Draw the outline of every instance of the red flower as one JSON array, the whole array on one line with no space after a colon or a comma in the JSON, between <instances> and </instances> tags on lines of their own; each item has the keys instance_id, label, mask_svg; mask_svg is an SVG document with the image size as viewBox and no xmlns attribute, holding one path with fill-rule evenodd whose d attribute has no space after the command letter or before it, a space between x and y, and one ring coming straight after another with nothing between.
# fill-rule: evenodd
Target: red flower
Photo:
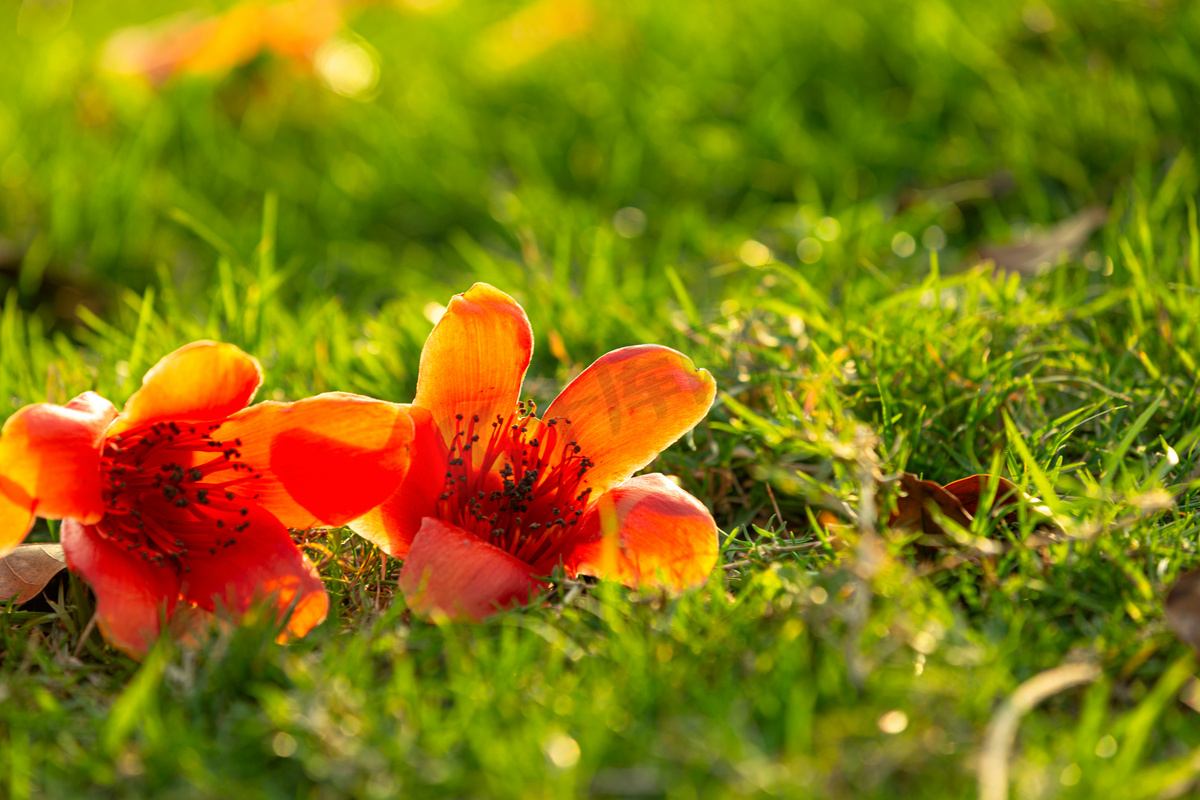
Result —
<instances>
[{"instance_id":1,"label":"red flower","mask_svg":"<svg viewBox=\"0 0 1200 800\"><path fill-rule=\"evenodd\" d=\"M343 524L387 497L406 473L413 426L403 407L350 394L328 393L294 403L265 402L247 408L262 379L258 362L234 346L197 341L170 354L151 369L119 415L110 402L89 391L63 406L44 403L24 407L8 420L0 437L0 551L13 547L26 535L36 516L65 519L60 532L68 566L83 576L96 592L99 628L112 645L137 658L145 653L159 634L160 614L170 620L181 600L211 612L219 602L238 615L257 599L272 597L281 615L293 606L287 633L300 637L325 618L329 602L319 577L292 540L287 529Z\"/></svg>"},{"instance_id":2,"label":"red flower","mask_svg":"<svg viewBox=\"0 0 1200 800\"><path fill-rule=\"evenodd\" d=\"M702 504L659 474L629 478L704 417L715 396L712 376L676 351L653 344L624 348L603 356L574 380L539 419L518 398L534 343L526 313L509 297L489 285L479 284L454 299L424 346L415 401L409 408L415 427L412 469L393 495L350 527L394 556L406 558L399 584L411 606L421 612L437 611L458 618L480 619L499 608L526 600L546 584L542 579L561 563L569 575L583 573L620 580L629 585L659 584L679 588L702 582L717 562L716 523Z\"/></svg>"}]
</instances>

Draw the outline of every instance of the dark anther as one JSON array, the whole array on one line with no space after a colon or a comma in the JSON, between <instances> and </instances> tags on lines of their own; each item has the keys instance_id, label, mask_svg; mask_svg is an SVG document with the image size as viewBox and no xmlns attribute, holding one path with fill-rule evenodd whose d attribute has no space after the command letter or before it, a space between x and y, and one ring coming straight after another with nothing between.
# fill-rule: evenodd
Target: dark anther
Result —
<instances>
[{"instance_id":1,"label":"dark anther","mask_svg":"<svg viewBox=\"0 0 1200 800\"><path fill-rule=\"evenodd\" d=\"M193 481L197 481L201 480L203 476L203 472L196 468L191 468L188 473L191 480Z\"/></svg>"},{"instance_id":2,"label":"dark anther","mask_svg":"<svg viewBox=\"0 0 1200 800\"><path fill-rule=\"evenodd\" d=\"M225 498L228 500L232 500L236 497L234 493L230 491L226 491L225 494Z\"/></svg>"},{"instance_id":3,"label":"dark anther","mask_svg":"<svg viewBox=\"0 0 1200 800\"><path fill-rule=\"evenodd\" d=\"M208 500L207 499L208 490L197 490L197 502L201 504L207 504Z\"/></svg>"},{"instance_id":4,"label":"dark anther","mask_svg":"<svg viewBox=\"0 0 1200 800\"><path fill-rule=\"evenodd\" d=\"M185 507L188 505L188 501L186 497L180 496L174 500L173 504L177 507Z\"/></svg>"}]
</instances>

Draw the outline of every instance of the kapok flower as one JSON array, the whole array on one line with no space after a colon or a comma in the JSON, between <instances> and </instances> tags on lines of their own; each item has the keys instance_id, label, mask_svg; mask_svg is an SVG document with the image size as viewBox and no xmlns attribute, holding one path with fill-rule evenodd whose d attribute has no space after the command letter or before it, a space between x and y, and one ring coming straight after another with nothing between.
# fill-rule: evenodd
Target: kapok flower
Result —
<instances>
[{"instance_id":1,"label":"kapok flower","mask_svg":"<svg viewBox=\"0 0 1200 800\"><path fill-rule=\"evenodd\" d=\"M89 583L96 594L98 626L109 643L136 658L143 655L159 635L160 615L168 621L183 602L212 612L219 603L237 615L258 599L272 598L280 615L292 609L286 632L301 637L325 618L329 603L320 578L291 538L288 529L343 524L388 497L406 473L413 425L402 406L350 394L328 393L294 403L266 402L247 407L262 381L259 362L234 346L201 341L172 352L151 369L120 415L109 401L90 391L63 405L44 403L23 407L6 422L0 440L0 555L23 540L36 517L62 518L61 539L68 565Z\"/></svg>"},{"instance_id":2,"label":"kapok flower","mask_svg":"<svg viewBox=\"0 0 1200 800\"><path fill-rule=\"evenodd\" d=\"M455 297L427 340L421 358L416 397L409 409L415 428L411 451L414 465L391 498L349 526L393 556L405 558L399 585L411 607L422 613L436 611L452 617L478 619L539 592L558 564L570 575L584 573L637 585L662 585L679 589L704 581L715 564L718 550L715 521L704 505L659 473L630 478L705 416L716 393L712 376L672 349L655 345L628 347L608 353L573 380L539 420L532 406L517 402L534 339L528 319L517 302L491 286L477 283L470 291Z\"/></svg>"},{"instance_id":3,"label":"kapok flower","mask_svg":"<svg viewBox=\"0 0 1200 800\"><path fill-rule=\"evenodd\" d=\"M101 61L106 70L119 74L142 76L157 84L176 74L210 75L219 76L251 61L266 50L306 66L310 65L319 47L334 36L342 25L341 3L336 0L287 0L269 5L258 0L245 0L217 16L199 18L193 13L187 12L154 24L121 29L111 36L105 46Z\"/></svg>"}]
</instances>

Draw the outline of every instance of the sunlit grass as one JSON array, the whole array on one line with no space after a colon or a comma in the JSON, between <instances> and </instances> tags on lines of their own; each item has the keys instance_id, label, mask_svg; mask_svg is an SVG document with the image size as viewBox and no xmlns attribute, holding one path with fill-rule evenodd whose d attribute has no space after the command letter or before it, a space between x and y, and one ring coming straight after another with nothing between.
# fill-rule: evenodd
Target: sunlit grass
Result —
<instances>
[{"instance_id":1,"label":"sunlit grass","mask_svg":"<svg viewBox=\"0 0 1200 800\"><path fill-rule=\"evenodd\" d=\"M27 67L0 73L0 417L23 405L94 389L120 404L158 357L197 337L232 341L263 361L262 398L294 399L335 389L409 401L423 340L451 294L487 280L520 300L538 336L527 389L542 405L596 356L621 345L655 341L680 349L718 378L718 402L707 420L655 462L711 508L724 533L722 562L705 588L676 598L583 584L563 584L543 607L506 613L479 627L411 621L395 586L399 564L343 529L303 537L334 601L329 619L304 641L280 648L266 620L224 632L200 651L163 647L139 667L85 633L93 605L85 586L72 578L36 609L9 609L0 630L0 794L18 797L666 796L974 797L976 754L1000 701L1037 672L1081 659L1101 666L1100 680L1055 696L1023 718L1011 767L1014 797L1152 797L1189 792L1200 744L1200 690L1191 656L1163 625L1164 588L1197 562L1200 238L1195 213L1193 8L1083 4L802 4L762 1L735 15L727 4L376 4L348 7L342 37L378 67L378 83L357 99L338 94L332 73L296 71L269 53L220 77L180 76L157 88L96 71L99 49L118 26L148 23L174 9L137 4L101 12L79 3L62 27L0 34ZM1025 511L1012 526L980 515L969 533L998 543L993 554L966 546L935 551L885 524L902 470L943 482L983 471L1003 475L1052 506L1065 530L1049 537ZM1106 224L1070 258L1003 275L971 257L985 243L1018 240L1097 202L1108 208ZM488 60L525 13L576 14L520 24L540 50Z\"/></svg>"}]
</instances>

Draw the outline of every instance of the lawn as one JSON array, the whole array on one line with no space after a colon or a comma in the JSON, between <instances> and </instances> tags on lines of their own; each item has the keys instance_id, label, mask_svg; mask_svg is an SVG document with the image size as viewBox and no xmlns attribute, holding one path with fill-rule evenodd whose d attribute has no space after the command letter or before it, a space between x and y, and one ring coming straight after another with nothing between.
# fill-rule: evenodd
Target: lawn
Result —
<instances>
[{"instance_id":1,"label":"lawn","mask_svg":"<svg viewBox=\"0 0 1200 800\"><path fill-rule=\"evenodd\" d=\"M271 618L257 614L193 647L164 640L139 664L107 646L91 622L95 601L85 582L64 573L36 600L0 612L0 797L347 798L438 797L1171 798L1200 790L1200 686L1195 655L1165 624L1166 591L1200 561L1200 371L1200 7L1185 2L782 0L544 0L532 3L418 0L330 5L339 16L312 58L250 51L228 67L187 68L154 80L120 73L121 29L158 22L181 9L165 1L94 4L25 0L2 9L0 99L0 413L93 390L121 404L160 357L195 338L232 342L263 362L262 399L295 400L335 389L410 402L423 343L451 296L486 281L524 305L536 337L525 393L543 408L582 368L613 348L652 341L678 349L716 377L717 399L707 418L648 468L674 476L710 509L721 531L721 559L705 586L681 594L561 580L544 603L462 625L413 616L397 587L401 564L345 528L298 534L330 592L331 613L306 639L279 646ZM1038 500L975 516L968 524L892 525L908 473L943 484L978 473L1006 478ZM28 541L55 542L59 525L39 521ZM234 8L217 2L195 12L192 23Z\"/></svg>"}]
</instances>

